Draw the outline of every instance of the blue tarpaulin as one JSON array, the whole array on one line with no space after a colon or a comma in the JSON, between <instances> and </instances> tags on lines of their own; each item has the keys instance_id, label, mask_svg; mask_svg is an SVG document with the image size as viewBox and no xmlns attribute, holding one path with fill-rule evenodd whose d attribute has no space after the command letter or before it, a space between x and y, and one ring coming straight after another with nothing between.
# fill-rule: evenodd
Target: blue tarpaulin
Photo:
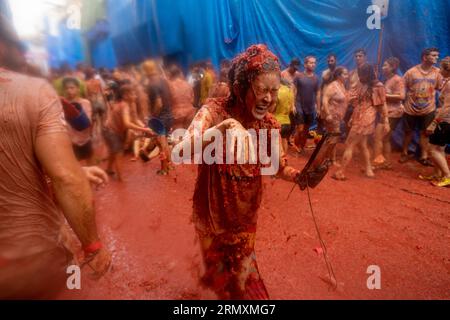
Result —
<instances>
[{"instance_id":1,"label":"blue tarpaulin","mask_svg":"<svg viewBox=\"0 0 450 320\"><path fill-rule=\"evenodd\" d=\"M84 52L83 40L81 31L76 29L69 29L65 21L63 21L58 25L59 36L53 36L47 32L46 39L46 45L50 60L49 63L50 67L57 68L66 63L73 67L77 64L86 60Z\"/></svg>"},{"instance_id":2,"label":"blue tarpaulin","mask_svg":"<svg viewBox=\"0 0 450 320\"><path fill-rule=\"evenodd\" d=\"M110 37L115 56L104 56L103 64L113 65L112 61L122 64L139 62L148 57L159 55L174 57L184 66L199 60L210 59L217 65L224 59L230 59L253 43L264 43L281 58L285 67L293 57L303 58L308 55L314 55L319 58L318 73L326 68L326 56L332 52L336 53L340 64L354 69L353 52L359 48L366 48L370 63L377 63L380 29L369 30L367 23L370 16L366 9L372 4L372 0L169 0L106 0L108 18L112 26ZM450 0L390 0L388 16L384 21L382 60L394 55L401 59L401 73L420 62L421 51L427 47L440 47L442 57L450 54ZM400 128L394 137L399 146L402 141L402 132ZM100 53L94 49L93 56L97 57Z\"/></svg>"},{"instance_id":3,"label":"blue tarpaulin","mask_svg":"<svg viewBox=\"0 0 450 320\"><path fill-rule=\"evenodd\" d=\"M181 57L183 64L209 58L217 65L224 58L231 58L251 44L259 42L265 43L280 56L285 65L294 56L304 57L310 54L319 56L319 71L326 67L326 55L330 52L336 52L341 63L350 67L354 66L352 57L354 50L360 47L366 48L369 54L369 60L376 62L380 30L369 30L367 23L369 16L366 11L371 4L371 0L174 0L106 0L107 15L111 25L110 35L114 51L120 64L140 62L147 57L156 55ZM402 59L402 72L419 62L421 49L432 46L440 47L443 54L450 54L450 0L391 0L389 14L385 22L383 57L394 55Z\"/></svg>"}]
</instances>

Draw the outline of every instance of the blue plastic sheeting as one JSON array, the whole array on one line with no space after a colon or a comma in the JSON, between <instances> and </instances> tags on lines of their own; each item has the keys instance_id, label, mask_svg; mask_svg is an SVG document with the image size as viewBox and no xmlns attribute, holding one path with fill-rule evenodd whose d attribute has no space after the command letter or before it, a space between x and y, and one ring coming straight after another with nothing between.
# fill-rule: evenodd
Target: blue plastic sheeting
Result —
<instances>
[{"instance_id":1,"label":"blue plastic sheeting","mask_svg":"<svg viewBox=\"0 0 450 320\"><path fill-rule=\"evenodd\" d=\"M176 56L188 63L209 58L217 65L224 58L231 58L253 43L266 43L273 51L279 55L285 65L295 56L304 57L311 54L319 57L319 71L326 67L326 55L331 52L337 53L340 63L354 68L353 51L360 47L367 48L370 62L376 62L380 30L369 30L366 23L369 16L366 12L371 0L207 0L107 0L108 17L111 24L111 37L118 63L137 63L150 56L159 55ZM443 54L450 54L450 20L447 15L450 10L450 0L414 0L404 1L390 0L389 16L385 21L385 31L383 57L395 55L402 59L402 72L420 61L420 52L424 47L437 46L441 48Z\"/></svg>"},{"instance_id":2,"label":"blue plastic sheeting","mask_svg":"<svg viewBox=\"0 0 450 320\"><path fill-rule=\"evenodd\" d=\"M303 58L308 55L314 55L319 58L318 73L326 68L326 56L331 52L336 53L340 64L354 69L353 52L359 48L365 48L368 53L369 62L376 63L380 36L380 30L371 30L366 26L369 15L366 10L372 4L372 0L183 0L107 0L108 15L111 25L111 38L118 64L137 63L150 56L159 55L176 59L185 67L190 63L200 60L211 59L216 66L223 59L230 59L253 43L264 43L281 58L285 67L293 57ZM427 47L440 47L442 56L450 55L450 0L390 0L389 15L384 21L384 38L382 52L382 60L394 55L401 60L400 72L404 73L408 69L420 62L421 51ZM399 147L404 136L400 127L393 138Z\"/></svg>"},{"instance_id":3,"label":"blue plastic sheeting","mask_svg":"<svg viewBox=\"0 0 450 320\"><path fill-rule=\"evenodd\" d=\"M92 64L94 66L97 68L107 68L112 69L117 66L116 56L113 47L111 38L110 37L100 40L95 43L90 44Z\"/></svg>"},{"instance_id":4,"label":"blue plastic sheeting","mask_svg":"<svg viewBox=\"0 0 450 320\"><path fill-rule=\"evenodd\" d=\"M79 63L85 61L84 48L82 40L82 35L80 30L74 30L67 28L65 21L62 21L59 26L59 34L57 37L47 34L46 41L47 50L50 58L49 65L53 68L57 68L66 63L73 67L74 67Z\"/></svg>"}]
</instances>

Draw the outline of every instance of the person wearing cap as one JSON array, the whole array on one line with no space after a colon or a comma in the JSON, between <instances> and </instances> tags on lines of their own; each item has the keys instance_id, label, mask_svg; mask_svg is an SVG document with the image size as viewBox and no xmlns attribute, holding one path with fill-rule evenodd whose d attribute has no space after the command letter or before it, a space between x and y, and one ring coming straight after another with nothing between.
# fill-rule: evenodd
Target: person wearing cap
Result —
<instances>
[{"instance_id":1,"label":"person wearing cap","mask_svg":"<svg viewBox=\"0 0 450 320\"><path fill-rule=\"evenodd\" d=\"M20 46L19 40L4 18L0 14L0 99L2 103L2 112L0 112L0 189L0 299L36 299L51 298L61 291L67 280L67 267L73 263L72 253L62 241L62 232L66 220L80 241L85 253L86 261L97 277L103 275L108 269L111 262L111 255L101 241L97 231L92 194L88 179L96 183L105 181L101 170L82 169L73 153L70 139L68 135L59 98L52 87L44 80L17 73L25 61L24 56L17 56Z\"/></svg>"},{"instance_id":2,"label":"person wearing cap","mask_svg":"<svg viewBox=\"0 0 450 320\"><path fill-rule=\"evenodd\" d=\"M202 284L216 293L220 299L245 300L264 300L270 298L258 269L254 247L259 208L261 204L263 188L262 171L263 165L260 160L253 164L238 164L235 160L234 164L204 163L199 166L195 191L193 199L193 220L200 242L205 268ZM253 45L234 59L229 75L229 84L232 92L229 97L209 100L199 111L183 139L174 149L175 154L178 150L194 150L194 146L199 143L206 147L212 141L207 138L213 132L222 132L223 146L227 145L225 131L232 130L244 135L251 129L255 130L257 135L266 129L272 133L272 129L279 132L281 126L270 112L276 106L280 85L280 67L278 58L263 45ZM278 149L279 165L278 177L294 183L300 172L288 165L281 146L281 139L278 133L277 137L270 135L267 140L267 148L272 145L271 139L277 139L275 144ZM194 133L200 128L200 141L195 138L199 136ZM246 150L251 149L247 139Z\"/></svg>"}]
</instances>

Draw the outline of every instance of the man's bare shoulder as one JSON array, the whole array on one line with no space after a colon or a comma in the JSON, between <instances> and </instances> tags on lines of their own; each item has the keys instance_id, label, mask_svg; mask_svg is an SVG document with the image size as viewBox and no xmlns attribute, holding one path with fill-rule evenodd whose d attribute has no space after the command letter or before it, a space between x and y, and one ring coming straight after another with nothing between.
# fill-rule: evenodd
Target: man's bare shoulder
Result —
<instances>
[{"instance_id":1,"label":"man's bare shoulder","mask_svg":"<svg viewBox=\"0 0 450 320\"><path fill-rule=\"evenodd\" d=\"M22 101L24 105L33 106L44 106L54 101L57 97L56 91L46 79L34 77L10 71L6 71L2 70L0 73L1 78L5 79L1 85L1 89L8 92L9 97L12 99L21 98L16 101Z\"/></svg>"},{"instance_id":2,"label":"man's bare shoulder","mask_svg":"<svg viewBox=\"0 0 450 320\"><path fill-rule=\"evenodd\" d=\"M32 87L35 89L32 91L36 91L37 88L43 85L49 85L47 80L40 78L30 76L12 71L3 69L1 70L0 71L0 77L5 80L4 83L9 83L13 86L15 86L19 85L19 87Z\"/></svg>"}]
</instances>

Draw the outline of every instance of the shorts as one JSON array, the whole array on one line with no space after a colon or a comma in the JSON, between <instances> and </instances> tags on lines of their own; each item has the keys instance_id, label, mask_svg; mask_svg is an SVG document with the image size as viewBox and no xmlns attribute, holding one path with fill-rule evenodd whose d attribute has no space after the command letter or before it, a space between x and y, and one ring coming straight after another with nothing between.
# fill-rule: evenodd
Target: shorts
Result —
<instances>
[{"instance_id":1,"label":"shorts","mask_svg":"<svg viewBox=\"0 0 450 320\"><path fill-rule=\"evenodd\" d=\"M166 136L169 135L171 129L173 125L173 119L171 118L163 118L159 120L163 121L162 122L165 128L165 134Z\"/></svg>"},{"instance_id":2,"label":"shorts","mask_svg":"<svg viewBox=\"0 0 450 320\"><path fill-rule=\"evenodd\" d=\"M281 137L284 139L289 139L292 133L292 126L290 124L286 124L281 126Z\"/></svg>"},{"instance_id":3,"label":"shorts","mask_svg":"<svg viewBox=\"0 0 450 320\"><path fill-rule=\"evenodd\" d=\"M124 151L125 142L126 138L125 135L119 134L115 132L108 128L104 128L102 134L103 132L103 137L108 148L111 154L116 154L120 153Z\"/></svg>"},{"instance_id":4,"label":"shorts","mask_svg":"<svg viewBox=\"0 0 450 320\"><path fill-rule=\"evenodd\" d=\"M407 114L405 114L403 118L404 120L405 127L405 131L413 131L417 129L417 128L421 131L425 131L433 121L435 118L435 112L433 112L423 116L415 116Z\"/></svg>"},{"instance_id":5,"label":"shorts","mask_svg":"<svg viewBox=\"0 0 450 320\"><path fill-rule=\"evenodd\" d=\"M106 107L105 107L104 103L103 103L99 101L96 101L92 103L92 109L93 117L95 117L97 115L101 117L105 115L106 111Z\"/></svg>"},{"instance_id":6,"label":"shorts","mask_svg":"<svg viewBox=\"0 0 450 320\"><path fill-rule=\"evenodd\" d=\"M400 123L402 119L403 118L389 118L389 122L390 126L392 132L394 132Z\"/></svg>"},{"instance_id":7,"label":"shorts","mask_svg":"<svg viewBox=\"0 0 450 320\"><path fill-rule=\"evenodd\" d=\"M93 153L93 148L92 141L89 141L89 142L81 146L73 144L73 149L76 157L79 161L84 160L90 159L92 157Z\"/></svg>"},{"instance_id":8,"label":"shorts","mask_svg":"<svg viewBox=\"0 0 450 320\"><path fill-rule=\"evenodd\" d=\"M310 126L314 123L315 115L313 114L306 114L302 111L297 111L297 113L295 117L295 124L298 125L303 125Z\"/></svg>"},{"instance_id":9,"label":"shorts","mask_svg":"<svg viewBox=\"0 0 450 320\"><path fill-rule=\"evenodd\" d=\"M173 125L173 118L169 116L161 116L159 117L158 117L153 118L157 120L163 125L164 129L162 130L160 130L160 136L168 136Z\"/></svg>"},{"instance_id":10,"label":"shorts","mask_svg":"<svg viewBox=\"0 0 450 320\"><path fill-rule=\"evenodd\" d=\"M430 144L438 146L444 147L448 144L450 144L450 124L446 122L443 122L437 125L435 132L429 137L429 140Z\"/></svg>"}]
</instances>

